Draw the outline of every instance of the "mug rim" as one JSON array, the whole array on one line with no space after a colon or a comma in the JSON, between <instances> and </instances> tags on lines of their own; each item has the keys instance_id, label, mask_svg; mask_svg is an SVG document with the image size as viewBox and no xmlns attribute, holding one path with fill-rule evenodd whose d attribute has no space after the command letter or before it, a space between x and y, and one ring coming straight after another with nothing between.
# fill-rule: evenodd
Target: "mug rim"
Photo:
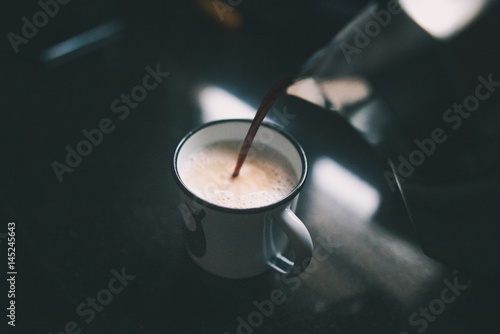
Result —
<instances>
[{"instance_id":1,"label":"mug rim","mask_svg":"<svg viewBox=\"0 0 500 334\"><path fill-rule=\"evenodd\" d=\"M189 138L201 130L207 127L223 123L251 123L252 119L223 119L205 123L188 132L181 140L174 151L172 170L175 177L175 181L179 187L187 197L205 207L219 211L230 213L243 214L258 213L272 210L280 206L296 197L303 187L307 178L308 165L306 156L302 147L295 138L294 138L280 126L269 122L263 121L261 125L275 131L285 137L296 149L300 157L302 165L302 171L298 181L295 187L289 194L278 201L264 206L248 208L234 208L221 206L210 202L196 195L185 185L180 176L177 168L178 156L182 148Z\"/></svg>"}]
</instances>

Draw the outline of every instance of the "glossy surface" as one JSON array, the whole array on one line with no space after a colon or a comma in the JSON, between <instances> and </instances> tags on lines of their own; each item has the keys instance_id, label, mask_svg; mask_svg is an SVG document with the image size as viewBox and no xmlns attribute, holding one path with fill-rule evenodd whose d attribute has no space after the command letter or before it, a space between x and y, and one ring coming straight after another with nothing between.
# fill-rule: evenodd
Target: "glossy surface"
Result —
<instances>
[{"instance_id":1,"label":"glossy surface","mask_svg":"<svg viewBox=\"0 0 500 334\"><path fill-rule=\"evenodd\" d=\"M251 117L270 84L281 74L294 69L323 44L359 9L351 2L316 2L310 7L297 3L269 5L243 2L226 11L222 22L211 2L177 4L146 2L136 6L112 3L82 5L71 1L15 55L6 39L2 47L3 87L0 129L0 233L5 233L8 221L16 221L17 304L16 327L9 327L7 333L119 333L251 333L486 333L499 333L499 277L468 275L443 266L423 255L399 192L391 192L382 175L389 167L344 119L292 97L280 98L269 118L285 127L303 146L310 164L309 177L298 202L297 214L310 229L316 253L309 271L294 279L286 279L272 271L254 278L241 280L221 279L205 272L191 261L183 246L183 223L170 166L175 146L188 131L206 121L222 118ZM47 61L38 60L48 47L118 17L119 23L101 28L121 35L97 44L90 50ZM88 137L84 133L94 133L92 151L82 143L79 149L88 155L70 160L72 171L62 174L60 183L52 165L55 160L65 165L66 155ZM15 8L2 33L21 30L20 18L38 10L38 6L10 6ZM0 234L2 261L6 261L6 242ZM7 301L2 287L1 304ZM99 128L103 138L90 130ZM2 325L7 321L2 311Z\"/></svg>"},{"instance_id":2,"label":"glossy surface","mask_svg":"<svg viewBox=\"0 0 500 334\"><path fill-rule=\"evenodd\" d=\"M395 1L389 1L388 5L369 5L326 46L315 53L301 70L301 80L288 89L291 93L339 113L370 142L389 163L398 180L391 172L385 174L388 186L394 191L399 187L426 255L446 264L469 271L498 272L500 267L500 245L498 241L500 214L499 152L500 124L497 111L500 107L500 96L492 85L500 86L500 82L492 82L493 78L500 78L500 42L484 39L485 34L500 35L500 2L494 1L489 6L479 1L476 6L485 5L482 16L471 9L463 11L460 4L447 2L451 9L440 8L444 3L415 2L415 7L402 6L410 11L390 5ZM438 25L443 24L450 35L445 40L431 34L431 27L415 17L416 22L411 18L417 9L419 18ZM469 23L453 32L446 20L455 15L463 19L466 11ZM348 49L349 42L361 49Z\"/></svg>"}]
</instances>

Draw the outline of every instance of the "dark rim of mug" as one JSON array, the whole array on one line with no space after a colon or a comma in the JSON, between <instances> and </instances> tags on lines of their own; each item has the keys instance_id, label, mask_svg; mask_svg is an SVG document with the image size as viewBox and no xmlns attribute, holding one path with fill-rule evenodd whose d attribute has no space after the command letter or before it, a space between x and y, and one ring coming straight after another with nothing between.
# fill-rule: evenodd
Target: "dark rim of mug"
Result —
<instances>
[{"instance_id":1,"label":"dark rim of mug","mask_svg":"<svg viewBox=\"0 0 500 334\"><path fill-rule=\"evenodd\" d=\"M233 208L221 206L209 202L192 193L182 181L179 174L177 166L177 160L179 153L183 146L190 137L201 130L207 127L222 123L239 122L251 123L252 119L223 119L205 123L189 132L179 143L175 151L173 161L173 172L175 176L175 181L182 191L191 199L201 206L224 212L231 213L242 214L257 213L271 210L280 206L294 198L301 190L306 180L308 167L305 152L297 141L280 127L274 124L267 122L263 122L262 125L275 131L282 135L293 144L300 156L302 164L302 172L297 184L289 194L280 200L265 206L250 208Z\"/></svg>"}]
</instances>

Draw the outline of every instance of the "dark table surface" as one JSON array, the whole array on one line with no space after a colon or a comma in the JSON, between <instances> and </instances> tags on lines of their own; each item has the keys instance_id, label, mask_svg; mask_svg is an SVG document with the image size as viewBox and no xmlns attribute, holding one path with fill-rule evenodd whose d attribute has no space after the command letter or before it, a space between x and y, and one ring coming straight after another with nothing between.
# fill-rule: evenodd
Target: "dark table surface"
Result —
<instances>
[{"instance_id":1,"label":"dark table surface","mask_svg":"<svg viewBox=\"0 0 500 334\"><path fill-rule=\"evenodd\" d=\"M86 4L74 2L59 5L58 12L15 52L8 38L2 40L2 105L0 118L0 240L2 277L7 277L7 222L15 221L16 245L16 327L6 326L6 333L414 333L499 333L499 277L461 273L442 265L424 255L399 193L390 191L383 177L388 164L340 117L293 97L280 98L269 118L282 126L303 145L310 164L310 176L300 196L297 213L309 229L315 246L328 249L328 256L295 280L284 280L279 273L270 271L253 278L234 280L219 278L203 271L190 260L183 246L183 226L171 170L173 152L180 139L191 129L210 120L229 118L251 118L263 95L276 78L299 67L315 50L328 41L365 1L314 1L310 3L233 1L231 6L215 1L122 3L97 1ZM65 163L68 147L75 150L87 131L100 127L107 122L108 130L90 152L58 178L53 162ZM35 2L23 4L7 3L1 33L21 33L23 15L30 19L41 8ZM112 102L134 92L138 94L144 78L151 70L159 70L158 85L129 107ZM287 300L259 318L257 306L277 289L282 291ZM6 325L7 291L2 287L2 326ZM50 47L64 41L67 49L57 56Z\"/></svg>"}]
</instances>

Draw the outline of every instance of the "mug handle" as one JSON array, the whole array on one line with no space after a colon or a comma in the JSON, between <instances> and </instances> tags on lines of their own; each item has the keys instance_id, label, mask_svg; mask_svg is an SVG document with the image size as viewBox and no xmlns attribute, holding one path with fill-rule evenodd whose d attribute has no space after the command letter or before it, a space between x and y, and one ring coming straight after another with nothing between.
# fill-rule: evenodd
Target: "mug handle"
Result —
<instances>
[{"instance_id":1,"label":"mug handle","mask_svg":"<svg viewBox=\"0 0 500 334\"><path fill-rule=\"evenodd\" d=\"M305 271L312 257L313 251L313 244L309 232L304 224L295 214L290 208L286 208L277 216L275 218L281 228L286 234L293 247L295 255L295 261L293 262L281 254L274 255L269 262L269 264L273 269L290 277L296 276Z\"/></svg>"}]
</instances>

